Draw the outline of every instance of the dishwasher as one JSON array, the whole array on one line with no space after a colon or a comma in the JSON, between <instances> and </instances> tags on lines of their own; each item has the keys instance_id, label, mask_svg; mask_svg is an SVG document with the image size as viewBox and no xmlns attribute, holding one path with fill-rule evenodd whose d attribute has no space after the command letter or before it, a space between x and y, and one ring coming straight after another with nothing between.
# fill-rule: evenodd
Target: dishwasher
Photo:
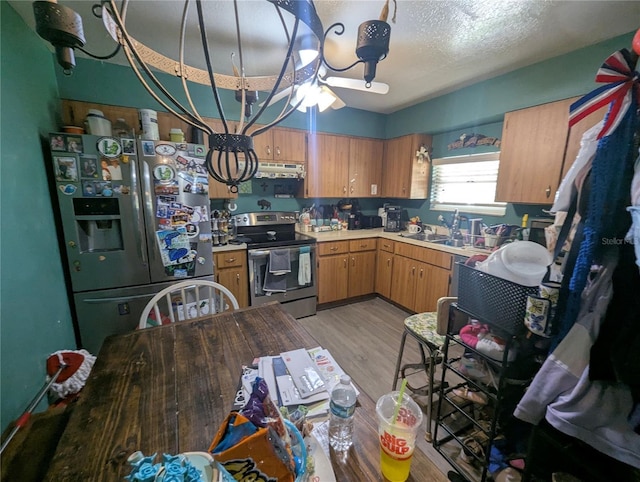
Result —
<instances>
[{"instance_id":1,"label":"dishwasher","mask_svg":"<svg viewBox=\"0 0 640 482\"><path fill-rule=\"evenodd\" d=\"M459 263L464 264L468 260L468 256L458 255L453 255L453 261L451 281L449 292L449 296L458 297L459 270Z\"/></svg>"}]
</instances>

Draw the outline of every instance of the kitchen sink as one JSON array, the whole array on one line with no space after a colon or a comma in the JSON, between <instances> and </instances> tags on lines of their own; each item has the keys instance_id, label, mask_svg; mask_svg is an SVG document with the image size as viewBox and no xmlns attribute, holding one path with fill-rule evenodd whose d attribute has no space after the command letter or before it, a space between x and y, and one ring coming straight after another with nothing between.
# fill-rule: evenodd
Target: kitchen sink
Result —
<instances>
[{"instance_id":1,"label":"kitchen sink","mask_svg":"<svg viewBox=\"0 0 640 482\"><path fill-rule=\"evenodd\" d=\"M441 243L450 239L447 235L441 235L430 232L419 232L421 233L409 234L401 234L401 236L410 239L422 241Z\"/></svg>"}]
</instances>

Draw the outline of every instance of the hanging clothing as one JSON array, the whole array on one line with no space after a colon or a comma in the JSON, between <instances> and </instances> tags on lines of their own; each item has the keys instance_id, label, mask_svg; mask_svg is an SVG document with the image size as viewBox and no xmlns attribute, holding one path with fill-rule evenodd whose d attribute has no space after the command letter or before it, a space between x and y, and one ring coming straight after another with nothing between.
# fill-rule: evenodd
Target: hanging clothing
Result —
<instances>
[{"instance_id":1,"label":"hanging clothing","mask_svg":"<svg viewBox=\"0 0 640 482\"><path fill-rule=\"evenodd\" d=\"M582 306L576 322L558 347L545 361L514 411L515 417L532 424L537 424L544 418L556 429L568 435L579 439L615 459L640 469L640 435L634 433L626 418L633 408L633 401L629 387L625 383L596 381L589 380L589 352L599 334L600 327L613 293L611 279L617 263L617 249L609 248L605 253L602 266L595 278L589 280L582 296Z\"/></svg>"}]
</instances>

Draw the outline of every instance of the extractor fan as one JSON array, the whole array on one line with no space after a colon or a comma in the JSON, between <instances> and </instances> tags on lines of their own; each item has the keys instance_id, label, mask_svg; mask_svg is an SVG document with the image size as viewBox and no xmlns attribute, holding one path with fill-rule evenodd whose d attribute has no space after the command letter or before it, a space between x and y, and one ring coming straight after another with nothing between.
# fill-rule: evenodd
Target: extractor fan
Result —
<instances>
[{"instance_id":1,"label":"extractor fan","mask_svg":"<svg viewBox=\"0 0 640 482\"><path fill-rule=\"evenodd\" d=\"M269 104L271 105L276 103L283 99L288 98L288 102L295 105L302 99L304 99L297 109L305 112L307 107L311 107L317 105L321 113L329 107L333 109L340 109L346 105L330 87L350 89L379 94L387 94L390 88L387 84L379 82L371 82L368 87L362 79L347 78L331 76L326 78L326 68L321 66L316 80L307 82L294 88L288 87L275 94L272 98Z\"/></svg>"}]
</instances>

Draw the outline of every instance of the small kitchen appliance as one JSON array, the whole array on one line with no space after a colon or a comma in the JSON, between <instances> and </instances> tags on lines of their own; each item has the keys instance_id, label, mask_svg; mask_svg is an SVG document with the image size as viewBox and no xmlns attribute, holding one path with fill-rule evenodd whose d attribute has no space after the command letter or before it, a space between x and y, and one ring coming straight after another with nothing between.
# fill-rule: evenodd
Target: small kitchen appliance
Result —
<instances>
[{"instance_id":1,"label":"small kitchen appliance","mask_svg":"<svg viewBox=\"0 0 640 482\"><path fill-rule=\"evenodd\" d=\"M399 206L387 206L386 211L387 211L386 224L383 231L390 232L400 232L402 229L402 224L401 220L402 216L402 208Z\"/></svg>"},{"instance_id":2,"label":"small kitchen appliance","mask_svg":"<svg viewBox=\"0 0 640 482\"><path fill-rule=\"evenodd\" d=\"M360 224L362 229L370 229L383 227L382 218L377 215L373 216L369 215L362 215L361 217Z\"/></svg>"}]
</instances>

